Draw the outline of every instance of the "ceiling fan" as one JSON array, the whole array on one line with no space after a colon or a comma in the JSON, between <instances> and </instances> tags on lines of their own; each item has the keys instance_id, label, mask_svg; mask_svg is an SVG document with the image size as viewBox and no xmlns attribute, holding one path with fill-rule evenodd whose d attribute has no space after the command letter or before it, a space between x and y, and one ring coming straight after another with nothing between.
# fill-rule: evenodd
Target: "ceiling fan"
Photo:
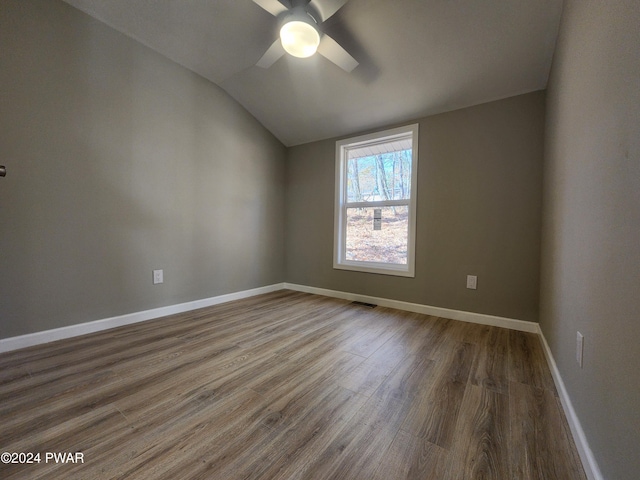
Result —
<instances>
[{"instance_id":1,"label":"ceiling fan","mask_svg":"<svg viewBox=\"0 0 640 480\"><path fill-rule=\"evenodd\" d=\"M267 69L286 53L299 58L309 57L317 52L347 72L351 72L359 63L341 46L333 39L321 30L321 24L330 17L345 4L347 0L252 0L258 5L279 19L280 27L280 36L273 43L258 62L257 66Z\"/></svg>"}]
</instances>

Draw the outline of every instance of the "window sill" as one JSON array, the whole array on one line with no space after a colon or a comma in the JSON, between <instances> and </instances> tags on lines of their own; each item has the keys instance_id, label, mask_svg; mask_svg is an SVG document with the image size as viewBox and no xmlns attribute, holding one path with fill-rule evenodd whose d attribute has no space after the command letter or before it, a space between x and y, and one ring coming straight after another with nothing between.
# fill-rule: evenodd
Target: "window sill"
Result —
<instances>
[{"instance_id":1,"label":"window sill","mask_svg":"<svg viewBox=\"0 0 640 480\"><path fill-rule=\"evenodd\" d=\"M415 277L415 273L409 267L404 265L392 266L371 262L343 262L341 263L334 263L333 268L341 270L358 271L356 272L406 277Z\"/></svg>"}]
</instances>

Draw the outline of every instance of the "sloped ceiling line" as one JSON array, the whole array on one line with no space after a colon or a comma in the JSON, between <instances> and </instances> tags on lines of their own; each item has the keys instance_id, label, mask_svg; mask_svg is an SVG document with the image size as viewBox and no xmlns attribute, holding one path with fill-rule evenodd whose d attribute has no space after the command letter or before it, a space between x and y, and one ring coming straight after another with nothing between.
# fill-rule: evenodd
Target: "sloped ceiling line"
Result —
<instances>
[{"instance_id":1,"label":"sloped ceiling line","mask_svg":"<svg viewBox=\"0 0 640 480\"><path fill-rule=\"evenodd\" d=\"M562 0L483 0L461 0L446 2L439 0L350 0L325 24L330 33L362 63L349 75L317 54L305 60L285 55L267 70L254 65L277 36L272 16L250 0L108 0L64 0L69 4L213 82L225 90L287 146L350 134L449 110L546 88L562 7Z\"/></svg>"}]
</instances>

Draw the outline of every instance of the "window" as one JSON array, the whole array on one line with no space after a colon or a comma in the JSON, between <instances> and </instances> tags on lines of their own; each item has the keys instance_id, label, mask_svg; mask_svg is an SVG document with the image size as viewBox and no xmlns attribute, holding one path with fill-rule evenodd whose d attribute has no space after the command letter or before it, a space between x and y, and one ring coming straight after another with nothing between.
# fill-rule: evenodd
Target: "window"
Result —
<instances>
[{"instance_id":1,"label":"window","mask_svg":"<svg viewBox=\"0 0 640 480\"><path fill-rule=\"evenodd\" d=\"M415 242L417 146L418 128L417 124L336 142L336 188L335 213L334 268L384 274L414 277Z\"/></svg>"}]
</instances>

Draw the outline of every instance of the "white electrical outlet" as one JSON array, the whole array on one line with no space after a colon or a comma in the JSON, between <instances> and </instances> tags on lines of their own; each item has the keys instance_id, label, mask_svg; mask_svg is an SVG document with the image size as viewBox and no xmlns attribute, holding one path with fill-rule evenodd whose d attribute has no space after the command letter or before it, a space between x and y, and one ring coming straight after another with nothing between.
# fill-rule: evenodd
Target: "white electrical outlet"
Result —
<instances>
[{"instance_id":1,"label":"white electrical outlet","mask_svg":"<svg viewBox=\"0 0 640 480\"><path fill-rule=\"evenodd\" d=\"M469 289L477 289L477 276L473 275L467 275L467 279L466 288Z\"/></svg>"},{"instance_id":2,"label":"white electrical outlet","mask_svg":"<svg viewBox=\"0 0 640 480\"><path fill-rule=\"evenodd\" d=\"M163 282L163 270L161 269L159 270L153 270L153 284L162 284Z\"/></svg>"},{"instance_id":3,"label":"white electrical outlet","mask_svg":"<svg viewBox=\"0 0 640 480\"><path fill-rule=\"evenodd\" d=\"M584 337L578 330L577 334L576 353L576 359L581 369L583 366L583 357L584 341Z\"/></svg>"}]
</instances>

